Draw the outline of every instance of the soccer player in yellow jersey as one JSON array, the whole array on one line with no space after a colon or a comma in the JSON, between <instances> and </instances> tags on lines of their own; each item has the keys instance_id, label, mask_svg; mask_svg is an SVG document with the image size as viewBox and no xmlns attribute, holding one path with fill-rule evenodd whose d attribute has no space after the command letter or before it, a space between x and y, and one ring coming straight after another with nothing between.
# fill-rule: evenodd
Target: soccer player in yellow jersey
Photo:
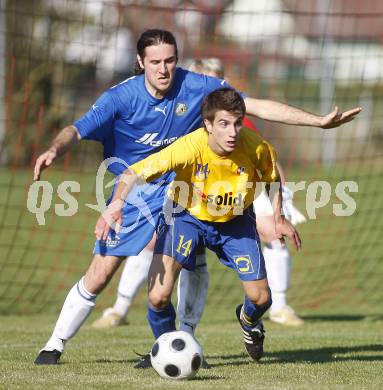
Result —
<instances>
[{"instance_id":1,"label":"soccer player in yellow jersey","mask_svg":"<svg viewBox=\"0 0 383 390\"><path fill-rule=\"evenodd\" d=\"M122 222L121 211L124 201L133 185L141 180L151 181L169 171L175 171L176 177L170 189L170 212L165 212L157 227L157 239L154 258L149 271L149 294L148 319L155 338L166 332L175 330L175 312L170 300L175 282L182 267L192 270L195 266L196 248L202 245L214 251L224 265L234 269L242 282L245 294L244 303L237 307L236 314L242 328L246 349L253 360L259 360L263 353L264 330L261 318L272 303L252 205L256 189L256 183L263 182L270 183L279 180L274 149L258 135L247 129L242 129L242 120L245 114L245 104L240 94L229 88L223 88L210 93L202 103L203 127L183 137L166 148L133 165L124 172L116 189L112 203L98 221L95 232L98 239L104 239L115 222L117 232ZM282 239L286 236L292 239L297 249L301 246L299 234L283 216L281 210L281 193L277 190L273 202L276 235Z\"/></svg>"}]
</instances>

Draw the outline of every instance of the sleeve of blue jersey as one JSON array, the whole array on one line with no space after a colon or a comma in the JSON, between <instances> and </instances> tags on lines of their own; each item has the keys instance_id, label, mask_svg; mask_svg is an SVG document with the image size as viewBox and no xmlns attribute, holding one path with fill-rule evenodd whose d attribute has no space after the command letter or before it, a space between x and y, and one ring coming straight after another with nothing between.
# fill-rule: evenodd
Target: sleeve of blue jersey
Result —
<instances>
[{"instance_id":1,"label":"sleeve of blue jersey","mask_svg":"<svg viewBox=\"0 0 383 390\"><path fill-rule=\"evenodd\" d=\"M94 140L96 141L103 142L105 138L112 129L114 120L118 111L117 105L111 93L107 91L100 96L85 115L73 123L77 129L82 139Z\"/></svg>"}]
</instances>

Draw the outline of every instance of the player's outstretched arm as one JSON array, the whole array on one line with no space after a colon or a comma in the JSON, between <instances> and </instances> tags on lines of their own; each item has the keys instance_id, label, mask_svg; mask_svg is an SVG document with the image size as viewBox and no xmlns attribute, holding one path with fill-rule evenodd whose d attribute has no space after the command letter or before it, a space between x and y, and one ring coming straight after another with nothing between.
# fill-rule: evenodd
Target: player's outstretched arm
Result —
<instances>
[{"instance_id":1,"label":"player's outstretched arm","mask_svg":"<svg viewBox=\"0 0 383 390\"><path fill-rule=\"evenodd\" d=\"M313 126L325 129L334 128L351 121L361 112L362 108L358 107L352 109L344 112L341 112L337 106L328 115L320 116L310 113L298 108L282 103L270 100L247 97L245 98L246 110L248 114L256 116L262 119L277 122L293 125L308 126Z\"/></svg>"},{"instance_id":2,"label":"player's outstretched arm","mask_svg":"<svg viewBox=\"0 0 383 390\"><path fill-rule=\"evenodd\" d=\"M51 165L54 160L65 153L69 150L81 139L80 135L77 130L75 126L68 126L61 130L57 136L52 143L51 147L37 158L34 168L34 180L39 180L42 171Z\"/></svg>"}]
</instances>

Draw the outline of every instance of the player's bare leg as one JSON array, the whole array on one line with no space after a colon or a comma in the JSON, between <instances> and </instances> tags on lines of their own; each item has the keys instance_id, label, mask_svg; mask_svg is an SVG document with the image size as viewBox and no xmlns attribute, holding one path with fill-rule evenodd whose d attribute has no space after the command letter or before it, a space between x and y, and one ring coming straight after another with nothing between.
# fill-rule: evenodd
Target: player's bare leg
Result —
<instances>
[{"instance_id":1,"label":"player's bare leg","mask_svg":"<svg viewBox=\"0 0 383 390\"><path fill-rule=\"evenodd\" d=\"M174 260L174 258L169 256L156 254L153 259L148 276L148 318L154 337L157 338L163 333L171 331L176 329L175 322L175 312L171 302L171 295L176 281L181 270L182 266ZM166 314L166 323L164 320ZM167 315L171 313L169 317Z\"/></svg>"},{"instance_id":2,"label":"player's bare leg","mask_svg":"<svg viewBox=\"0 0 383 390\"><path fill-rule=\"evenodd\" d=\"M140 289L145 283L147 280L149 268L152 261L156 235L154 234L152 239L146 247L136 256L129 256L126 261L120 280L117 291L117 298L113 306L105 309L101 317L92 323L92 327L98 329L104 329L126 324L127 324L126 318L133 301Z\"/></svg>"},{"instance_id":3,"label":"player's bare leg","mask_svg":"<svg viewBox=\"0 0 383 390\"><path fill-rule=\"evenodd\" d=\"M94 308L97 295L104 289L118 268L121 263L122 258L114 256L107 256L95 255L85 275L72 287L67 296L56 324L51 337L40 352L35 361L36 364L58 364L61 355L64 351L64 346L66 342L75 335Z\"/></svg>"}]
</instances>

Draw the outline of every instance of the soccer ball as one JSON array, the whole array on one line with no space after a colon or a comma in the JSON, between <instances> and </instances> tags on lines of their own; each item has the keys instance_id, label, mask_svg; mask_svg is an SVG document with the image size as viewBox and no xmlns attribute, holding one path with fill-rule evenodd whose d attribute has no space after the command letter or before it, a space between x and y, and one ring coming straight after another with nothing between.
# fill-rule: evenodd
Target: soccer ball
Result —
<instances>
[{"instance_id":1,"label":"soccer ball","mask_svg":"<svg viewBox=\"0 0 383 390\"><path fill-rule=\"evenodd\" d=\"M194 377L202 364L203 357L202 348L194 338L193 336L186 332L182 331L174 331L161 335L155 342L150 352L152 366L161 377L169 379L189 379Z\"/></svg>"}]
</instances>

